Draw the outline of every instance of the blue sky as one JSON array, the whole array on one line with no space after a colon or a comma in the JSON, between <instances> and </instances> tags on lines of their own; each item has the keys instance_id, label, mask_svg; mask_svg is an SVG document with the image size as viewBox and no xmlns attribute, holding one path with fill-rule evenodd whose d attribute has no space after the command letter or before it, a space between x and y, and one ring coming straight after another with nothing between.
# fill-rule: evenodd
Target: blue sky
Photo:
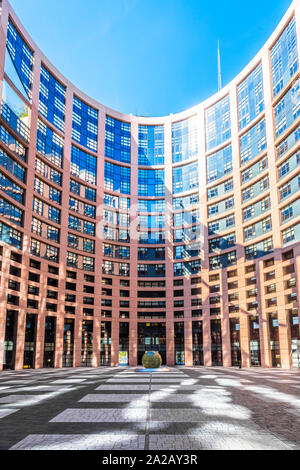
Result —
<instances>
[{"instance_id":1,"label":"blue sky","mask_svg":"<svg viewBox=\"0 0 300 470\"><path fill-rule=\"evenodd\" d=\"M84 0L10 0L21 21L42 50L57 68L80 89L105 105L122 112L149 116L158 116L182 111L202 101L217 91L217 41L220 40L223 84L227 84L256 54L273 31L291 3L291 0L253 0L246 2L238 0L216 0L212 2L201 0Z\"/></svg>"}]
</instances>

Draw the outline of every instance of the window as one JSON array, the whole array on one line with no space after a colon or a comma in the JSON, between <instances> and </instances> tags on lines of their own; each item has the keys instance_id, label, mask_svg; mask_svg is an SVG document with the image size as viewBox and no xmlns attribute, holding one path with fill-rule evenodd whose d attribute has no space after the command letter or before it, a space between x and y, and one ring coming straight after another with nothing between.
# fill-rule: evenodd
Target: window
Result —
<instances>
[{"instance_id":1,"label":"window","mask_svg":"<svg viewBox=\"0 0 300 470\"><path fill-rule=\"evenodd\" d=\"M206 111L206 146L208 151L217 146L221 144L231 138L231 131L230 108L230 99L228 95L225 98L217 103Z\"/></svg>"},{"instance_id":2,"label":"window","mask_svg":"<svg viewBox=\"0 0 300 470\"><path fill-rule=\"evenodd\" d=\"M14 138L10 132L8 132L0 123L0 140L5 143L16 156L22 160L25 161L27 160L27 150L18 140Z\"/></svg>"},{"instance_id":3,"label":"window","mask_svg":"<svg viewBox=\"0 0 300 470\"><path fill-rule=\"evenodd\" d=\"M0 170L0 189L6 193L6 195L10 197L18 202L22 204L24 204L24 200L25 190L15 183L9 178L7 178Z\"/></svg>"},{"instance_id":4,"label":"window","mask_svg":"<svg viewBox=\"0 0 300 470\"><path fill-rule=\"evenodd\" d=\"M300 237L300 224L297 224L297 225L290 227L282 232L283 245L286 246L289 244L299 241Z\"/></svg>"},{"instance_id":5,"label":"window","mask_svg":"<svg viewBox=\"0 0 300 470\"><path fill-rule=\"evenodd\" d=\"M214 154L207 157L207 182L210 183L219 179L232 172L232 147L231 145L221 150Z\"/></svg>"},{"instance_id":6,"label":"window","mask_svg":"<svg viewBox=\"0 0 300 470\"><path fill-rule=\"evenodd\" d=\"M122 122L112 118L106 115L106 122L105 145L105 157L121 162L130 164L131 159L131 127L129 123Z\"/></svg>"},{"instance_id":7,"label":"window","mask_svg":"<svg viewBox=\"0 0 300 470\"><path fill-rule=\"evenodd\" d=\"M37 138L37 142L36 147L38 151L50 161L60 168L62 168L63 164L64 141L59 135L54 132L40 120L38 120Z\"/></svg>"},{"instance_id":8,"label":"window","mask_svg":"<svg viewBox=\"0 0 300 470\"><path fill-rule=\"evenodd\" d=\"M262 66L260 63L253 72L239 85L238 90L238 98L239 120L240 129L242 129L255 119L264 109L264 92L263 81Z\"/></svg>"},{"instance_id":9,"label":"window","mask_svg":"<svg viewBox=\"0 0 300 470\"><path fill-rule=\"evenodd\" d=\"M73 111L72 134L72 139L79 143L85 147L96 152L97 150L98 128L98 111L88 105L75 96L74 95L73 104Z\"/></svg>"},{"instance_id":10,"label":"window","mask_svg":"<svg viewBox=\"0 0 300 470\"><path fill-rule=\"evenodd\" d=\"M23 211L21 210L13 204L9 202L2 198L0 198L0 216L5 218L17 225L22 227L23 223Z\"/></svg>"},{"instance_id":11,"label":"window","mask_svg":"<svg viewBox=\"0 0 300 470\"><path fill-rule=\"evenodd\" d=\"M240 146L241 164L243 165L249 161L253 159L258 155L264 150L265 150L267 145L266 136L266 130L265 119L264 119L254 126L246 133L240 138Z\"/></svg>"},{"instance_id":12,"label":"window","mask_svg":"<svg viewBox=\"0 0 300 470\"><path fill-rule=\"evenodd\" d=\"M177 163L183 161L191 159L196 157L198 153L197 132L197 120L195 116L187 120L175 123L172 126L172 147L173 163Z\"/></svg>"},{"instance_id":13,"label":"window","mask_svg":"<svg viewBox=\"0 0 300 470\"><path fill-rule=\"evenodd\" d=\"M178 167L173 169L173 194L182 193L180 192L185 192L197 189L199 186L198 163L194 163L180 167Z\"/></svg>"},{"instance_id":14,"label":"window","mask_svg":"<svg viewBox=\"0 0 300 470\"><path fill-rule=\"evenodd\" d=\"M164 165L164 126L139 126L139 146L138 150L139 160L139 165L147 166Z\"/></svg>"},{"instance_id":15,"label":"window","mask_svg":"<svg viewBox=\"0 0 300 470\"><path fill-rule=\"evenodd\" d=\"M71 174L76 177L90 184L96 185L97 181L97 158L91 155L90 155L83 151L72 145L71 154Z\"/></svg>"},{"instance_id":16,"label":"window","mask_svg":"<svg viewBox=\"0 0 300 470\"><path fill-rule=\"evenodd\" d=\"M22 233L12 228L1 222L0 223L0 240L5 243L19 249L23 248L22 247Z\"/></svg>"},{"instance_id":17,"label":"window","mask_svg":"<svg viewBox=\"0 0 300 470\"><path fill-rule=\"evenodd\" d=\"M36 158L35 163L35 170L50 181L60 186L62 186L62 174L59 172L50 167L41 160L38 158Z\"/></svg>"},{"instance_id":18,"label":"window","mask_svg":"<svg viewBox=\"0 0 300 470\"><path fill-rule=\"evenodd\" d=\"M31 93L33 74L32 75L33 63L33 54L28 46L15 27L9 18L7 33L7 49L20 79L27 94L27 98L31 98Z\"/></svg>"},{"instance_id":19,"label":"window","mask_svg":"<svg viewBox=\"0 0 300 470\"><path fill-rule=\"evenodd\" d=\"M39 112L50 122L61 131L64 132L65 104L66 88L58 81L55 78L42 64L41 69L40 83L39 104Z\"/></svg>"},{"instance_id":20,"label":"window","mask_svg":"<svg viewBox=\"0 0 300 470\"><path fill-rule=\"evenodd\" d=\"M300 79L297 79L293 84L291 88L288 90L284 96L274 108L275 121L275 125L276 139L287 129L291 126L300 114Z\"/></svg>"},{"instance_id":21,"label":"window","mask_svg":"<svg viewBox=\"0 0 300 470\"><path fill-rule=\"evenodd\" d=\"M298 69L298 60L297 41L295 17L294 16L271 50L271 60L273 84L273 93L275 97L288 82Z\"/></svg>"},{"instance_id":22,"label":"window","mask_svg":"<svg viewBox=\"0 0 300 470\"><path fill-rule=\"evenodd\" d=\"M148 197L153 196L165 196L165 174L164 170L139 170L138 175L138 192L139 196L144 196Z\"/></svg>"},{"instance_id":23,"label":"window","mask_svg":"<svg viewBox=\"0 0 300 470\"><path fill-rule=\"evenodd\" d=\"M7 171L12 175L22 182L24 183L26 180L26 169L14 160L5 152L1 149L0 150L0 165Z\"/></svg>"},{"instance_id":24,"label":"window","mask_svg":"<svg viewBox=\"0 0 300 470\"><path fill-rule=\"evenodd\" d=\"M109 163L110 162L105 162L104 186L106 190L113 191L119 193L126 194L130 194L130 168L124 167Z\"/></svg>"}]
</instances>

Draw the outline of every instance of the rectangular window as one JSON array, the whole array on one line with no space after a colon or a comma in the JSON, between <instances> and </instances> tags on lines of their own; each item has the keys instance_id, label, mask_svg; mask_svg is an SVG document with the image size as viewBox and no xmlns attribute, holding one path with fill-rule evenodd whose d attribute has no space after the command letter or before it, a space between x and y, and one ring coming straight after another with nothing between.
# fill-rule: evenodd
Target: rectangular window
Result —
<instances>
[{"instance_id":1,"label":"rectangular window","mask_svg":"<svg viewBox=\"0 0 300 470\"><path fill-rule=\"evenodd\" d=\"M173 163L176 163L194 158L198 155L198 140L197 121L196 117L192 117L192 118L172 124L172 145Z\"/></svg>"},{"instance_id":2,"label":"rectangular window","mask_svg":"<svg viewBox=\"0 0 300 470\"><path fill-rule=\"evenodd\" d=\"M85 103L75 96L74 95L73 104L73 110L72 133L72 139L91 150L97 152L98 128L98 111L93 108Z\"/></svg>"},{"instance_id":3,"label":"rectangular window","mask_svg":"<svg viewBox=\"0 0 300 470\"><path fill-rule=\"evenodd\" d=\"M298 69L298 61L297 38L295 17L293 17L289 24L283 32L280 37L271 50L271 61L273 85L273 91L274 97L284 88Z\"/></svg>"},{"instance_id":4,"label":"rectangular window","mask_svg":"<svg viewBox=\"0 0 300 470\"><path fill-rule=\"evenodd\" d=\"M138 150L139 160L139 165L147 166L164 165L164 126L143 126L139 125L139 146Z\"/></svg>"},{"instance_id":5,"label":"rectangular window","mask_svg":"<svg viewBox=\"0 0 300 470\"><path fill-rule=\"evenodd\" d=\"M107 162L105 162L104 182L104 186L106 190L124 194L130 194L130 168L120 166Z\"/></svg>"},{"instance_id":6,"label":"rectangular window","mask_svg":"<svg viewBox=\"0 0 300 470\"><path fill-rule=\"evenodd\" d=\"M39 105L39 112L51 123L57 128L64 133L65 108L65 104L66 88L47 70L42 63L41 69L40 82Z\"/></svg>"},{"instance_id":7,"label":"rectangular window","mask_svg":"<svg viewBox=\"0 0 300 470\"><path fill-rule=\"evenodd\" d=\"M124 163L131 163L131 125L127 123L114 119L109 116L106 116L106 122L105 145L105 157Z\"/></svg>"},{"instance_id":8,"label":"rectangular window","mask_svg":"<svg viewBox=\"0 0 300 470\"><path fill-rule=\"evenodd\" d=\"M238 98L239 120L240 129L242 129L255 119L264 109L264 91L262 70L262 66L260 63L253 72L239 85L238 90Z\"/></svg>"},{"instance_id":9,"label":"rectangular window","mask_svg":"<svg viewBox=\"0 0 300 470\"><path fill-rule=\"evenodd\" d=\"M90 184L97 185L97 158L91 155L90 155L83 151L72 145L71 152L71 174L76 177Z\"/></svg>"},{"instance_id":10,"label":"rectangular window","mask_svg":"<svg viewBox=\"0 0 300 470\"><path fill-rule=\"evenodd\" d=\"M265 150L267 146L266 135L266 130L265 119L264 119L254 126L245 134L240 138L240 148L241 164L243 165L249 161L253 160L258 155L264 150Z\"/></svg>"},{"instance_id":11,"label":"rectangular window","mask_svg":"<svg viewBox=\"0 0 300 470\"><path fill-rule=\"evenodd\" d=\"M211 183L223 177L232 172L233 167L232 166L232 145L226 147L218 152L207 157L207 183Z\"/></svg>"},{"instance_id":12,"label":"rectangular window","mask_svg":"<svg viewBox=\"0 0 300 470\"><path fill-rule=\"evenodd\" d=\"M206 146L208 151L228 140L231 138L231 129L230 106L230 99L229 95L223 99L210 108L206 110Z\"/></svg>"}]
</instances>

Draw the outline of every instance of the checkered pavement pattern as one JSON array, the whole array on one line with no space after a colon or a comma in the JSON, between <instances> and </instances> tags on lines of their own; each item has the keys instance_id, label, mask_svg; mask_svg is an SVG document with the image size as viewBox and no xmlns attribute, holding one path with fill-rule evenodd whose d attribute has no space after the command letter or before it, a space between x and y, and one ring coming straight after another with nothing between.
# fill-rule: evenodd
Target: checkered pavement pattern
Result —
<instances>
[{"instance_id":1,"label":"checkered pavement pattern","mask_svg":"<svg viewBox=\"0 0 300 470\"><path fill-rule=\"evenodd\" d=\"M0 374L0 449L25 450L182 450L285 450L300 449L300 372L268 369L194 368L163 368L155 372L142 372L135 368L72 369L4 372Z\"/></svg>"}]
</instances>

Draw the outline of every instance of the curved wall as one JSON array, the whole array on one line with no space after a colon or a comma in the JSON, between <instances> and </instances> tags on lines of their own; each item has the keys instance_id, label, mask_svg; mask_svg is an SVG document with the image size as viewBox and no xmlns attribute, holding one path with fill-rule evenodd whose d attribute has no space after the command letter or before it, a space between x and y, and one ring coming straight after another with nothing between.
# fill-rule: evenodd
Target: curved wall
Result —
<instances>
[{"instance_id":1,"label":"curved wall","mask_svg":"<svg viewBox=\"0 0 300 470\"><path fill-rule=\"evenodd\" d=\"M300 340L298 307L300 251L299 174L299 72L298 51L300 27L300 1L294 1L276 30L256 57L231 83L205 102L183 113L160 118L146 118L122 114L105 107L86 96L56 70L31 39L7 1L3 0L1 13L0 86L2 101L0 124L0 218L1 226L0 343L3 357L0 368L118 365L120 351L129 358L129 364L135 367L145 349L158 349L168 365L235 365L291 368L300 366Z\"/></svg>"}]
</instances>

